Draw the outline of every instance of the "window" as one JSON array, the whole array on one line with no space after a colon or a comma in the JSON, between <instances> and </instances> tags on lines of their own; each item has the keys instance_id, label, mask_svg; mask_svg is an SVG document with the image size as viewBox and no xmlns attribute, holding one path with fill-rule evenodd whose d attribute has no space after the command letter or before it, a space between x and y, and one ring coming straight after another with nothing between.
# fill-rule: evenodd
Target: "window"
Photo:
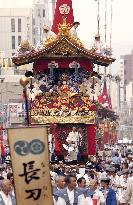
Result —
<instances>
[{"instance_id":1,"label":"window","mask_svg":"<svg viewBox=\"0 0 133 205\"><path fill-rule=\"evenodd\" d=\"M37 34L36 33L36 29L34 27L33 29L33 35Z\"/></svg>"},{"instance_id":2,"label":"window","mask_svg":"<svg viewBox=\"0 0 133 205\"><path fill-rule=\"evenodd\" d=\"M38 17L41 17L40 10L39 8L38 11Z\"/></svg>"},{"instance_id":3,"label":"window","mask_svg":"<svg viewBox=\"0 0 133 205\"><path fill-rule=\"evenodd\" d=\"M33 44L36 45L36 39L34 37L33 41Z\"/></svg>"},{"instance_id":4,"label":"window","mask_svg":"<svg viewBox=\"0 0 133 205\"><path fill-rule=\"evenodd\" d=\"M15 49L15 36L12 36L12 49Z\"/></svg>"},{"instance_id":5,"label":"window","mask_svg":"<svg viewBox=\"0 0 133 205\"><path fill-rule=\"evenodd\" d=\"M18 36L18 45L20 45L21 41L21 36Z\"/></svg>"},{"instance_id":6,"label":"window","mask_svg":"<svg viewBox=\"0 0 133 205\"><path fill-rule=\"evenodd\" d=\"M124 60L124 65L126 65L126 60Z\"/></svg>"},{"instance_id":7,"label":"window","mask_svg":"<svg viewBox=\"0 0 133 205\"><path fill-rule=\"evenodd\" d=\"M43 9L43 17L45 17L45 9Z\"/></svg>"},{"instance_id":8,"label":"window","mask_svg":"<svg viewBox=\"0 0 133 205\"><path fill-rule=\"evenodd\" d=\"M33 18L33 25L35 25L35 18Z\"/></svg>"},{"instance_id":9,"label":"window","mask_svg":"<svg viewBox=\"0 0 133 205\"><path fill-rule=\"evenodd\" d=\"M11 20L11 32L15 32L15 19L13 17Z\"/></svg>"},{"instance_id":10,"label":"window","mask_svg":"<svg viewBox=\"0 0 133 205\"><path fill-rule=\"evenodd\" d=\"M18 22L18 32L21 32L21 19L19 17Z\"/></svg>"}]
</instances>

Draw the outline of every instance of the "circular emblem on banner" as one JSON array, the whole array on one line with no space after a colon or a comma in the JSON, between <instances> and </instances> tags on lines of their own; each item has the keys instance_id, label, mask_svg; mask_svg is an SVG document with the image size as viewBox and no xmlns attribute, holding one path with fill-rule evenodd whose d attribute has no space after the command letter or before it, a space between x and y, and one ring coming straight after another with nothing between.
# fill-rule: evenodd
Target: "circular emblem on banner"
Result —
<instances>
[{"instance_id":1,"label":"circular emblem on banner","mask_svg":"<svg viewBox=\"0 0 133 205\"><path fill-rule=\"evenodd\" d=\"M14 146L15 151L18 155L25 156L29 153L29 143L26 141L17 141Z\"/></svg>"},{"instance_id":2,"label":"circular emblem on banner","mask_svg":"<svg viewBox=\"0 0 133 205\"><path fill-rule=\"evenodd\" d=\"M35 154L40 154L44 151L45 147L44 143L41 141L37 139L33 140L32 140L29 145L30 149L30 153Z\"/></svg>"},{"instance_id":3,"label":"circular emblem on banner","mask_svg":"<svg viewBox=\"0 0 133 205\"><path fill-rule=\"evenodd\" d=\"M70 8L71 7L66 4L62 4L59 8L60 12L60 14L69 14Z\"/></svg>"}]
</instances>

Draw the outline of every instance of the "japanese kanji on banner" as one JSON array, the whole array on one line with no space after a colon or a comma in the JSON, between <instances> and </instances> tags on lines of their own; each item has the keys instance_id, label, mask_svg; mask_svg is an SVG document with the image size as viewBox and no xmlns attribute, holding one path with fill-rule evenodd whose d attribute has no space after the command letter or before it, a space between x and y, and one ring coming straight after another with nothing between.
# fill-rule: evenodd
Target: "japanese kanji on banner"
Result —
<instances>
[{"instance_id":1,"label":"japanese kanji on banner","mask_svg":"<svg viewBox=\"0 0 133 205\"><path fill-rule=\"evenodd\" d=\"M52 199L51 188L51 184L49 168L49 157L48 148L47 129L45 128L33 127L35 128L12 128L8 129L8 133L10 149L14 176L17 205L47 205L45 204L51 205L53 204ZM21 189L20 187L21 184Z\"/></svg>"}]
</instances>

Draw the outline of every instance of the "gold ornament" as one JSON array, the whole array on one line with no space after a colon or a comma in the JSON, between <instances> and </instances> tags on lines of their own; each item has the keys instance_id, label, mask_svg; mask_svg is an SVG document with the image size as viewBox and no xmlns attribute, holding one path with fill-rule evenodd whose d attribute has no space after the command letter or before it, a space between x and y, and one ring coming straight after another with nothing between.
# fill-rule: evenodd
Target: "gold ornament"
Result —
<instances>
[{"instance_id":1,"label":"gold ornament","mask_svg":"<svg viewBox=\"0 0 133 205\"><path fill-rule=\"evenodd\" d=\"M68 113L64 114L64 116L42 116L38 114L37 110L33 110L35 111L31 113L36 115L32 116L31 115L32 124L42 124L57 123L63 124L70 123L78 123L91 124L95 124L95 119L96 115L95 111L90 111L90 114L87 116L67 116Z\"/></svg>"},{"instance_id":2,"label":"gold ornament","mask_svg":"<svg viewBox=\"0 0 133 205\"><path fill-rule=\"evenodd\" d=\"M63 36L68 36L69 34L70 28L71 30L70 24L67 24L66 19L67 19L63 14L63 24L59 24L58 28L59 34L58 32L58 37Z\"/></svg>"},{"instance_id":3,"label":"gold ornament","mask_svg":"<svg viewBox=\"0 0 133 205\"><path fill-rule=\"evenodd\" d=\"M26 77L24 76L20 78L20 83L23 87L27 87L25 86L29 83L29 79Z\"/></svg>"},{"instance_id":4,"label":"gold ornament","mask_svg":"<svg viewBox=\"0 0 133 205\"><path fill-rule=\"evenodd\" d=\"M110 126L110 120L107 118L104 125L105 128L109 128Z\"/></svg>"},{"instance_id":5,"label":"gold ornament","mask_svg":"<svg viewBox=\"0 0 133 205\"><path fill-rule=\"evenodd\" d=\"M80 92L84 94L86 94L87 90L87 86L86 86L82 83L80 86Z\"/></svg>"},{"instance_id":6,"label":"gold ornament","mask_svg":"<svg viewBox=\"0 0 133 205\"><path fill-rule=\"evenodd\" d=\"M61 81L68 81L68 77L69 78L67 74L65 73L64 72L60 78Z\"/></svg>"}]
</instances>

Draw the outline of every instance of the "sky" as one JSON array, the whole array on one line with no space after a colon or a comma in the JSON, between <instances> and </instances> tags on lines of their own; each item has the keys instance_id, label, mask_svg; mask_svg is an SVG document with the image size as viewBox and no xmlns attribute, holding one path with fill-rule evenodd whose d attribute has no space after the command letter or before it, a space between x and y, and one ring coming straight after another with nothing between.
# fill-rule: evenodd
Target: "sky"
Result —
<instances>
[{"instance_id":1,"label":"sky","mask_svg":"<svg viewBox=\"0 0 133 205\"><path fill-rule=\"evenodd\" d=\"M112 0L113 4L113 8L112 29L112 43L113 53L117 60L114 67L118 66L119 56L123 54L131 53L131 49L133 48L133 25L132 27L133 13L132 11L133 7L133 0ZM97 4L96 0L72 0L75 20L80 22L80 26L78 29L79 38L80 38L82 42L88 46L90 45L94 38L94 36L97 32ZM9 8L14 7L28 7L32 5L32 0L0 0L0 8L9 7ZM105 0L100 0L100 32L103 42L105 33L104 29L105 21ZM110 9L111 11L111 6L110 4L111 0L107 0L108 5L107 8L107 44L111 43L110 42L111 22L111 16ZM49 5L51 1L52 0L49 0Z\"/></svg>"}]
</instances>

